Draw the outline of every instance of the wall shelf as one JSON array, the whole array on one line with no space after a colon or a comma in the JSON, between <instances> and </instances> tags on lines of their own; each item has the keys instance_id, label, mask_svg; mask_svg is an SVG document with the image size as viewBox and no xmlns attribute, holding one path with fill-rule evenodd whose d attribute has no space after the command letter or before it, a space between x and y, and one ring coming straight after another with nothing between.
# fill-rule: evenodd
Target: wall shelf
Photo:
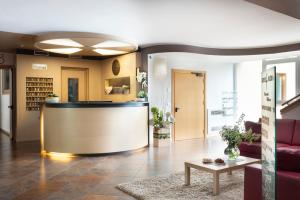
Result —
<instances>
[{"instance_id":1,"label":"wall shelf","mask_svg":"<svg viewBox=\"0 0 300 200\"><path fill-rule=\"evenodd\" d=\"M26 110L29 111L39 111L40 109L41 104L44 103L46 98L49 94L53 94L53 78L39 77L26 77Z\"/></svg>"}]
</instances>

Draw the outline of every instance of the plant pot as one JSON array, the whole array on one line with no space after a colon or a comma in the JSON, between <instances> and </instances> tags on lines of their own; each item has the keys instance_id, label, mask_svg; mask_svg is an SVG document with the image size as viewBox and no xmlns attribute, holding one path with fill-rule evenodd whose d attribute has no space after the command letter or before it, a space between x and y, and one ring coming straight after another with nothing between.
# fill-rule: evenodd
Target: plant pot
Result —
<instances>
[{"instance_id":1,"label":"plant pot","mask_svg":"<svg viewBox=\"0 0 300 200\"><path fill-rule=\"evenodd\" d=\"M141 102L145 102L146 100L146 98L136 98L136 101Z\"/></svg>"},{"instance_id":2,"label":"plant pot","mask_svg":"<svg viewBox=\"0 0 300 200\"><path fill-rule=\"evenodd\" d=\"M229 145L226 149L225 147L224 153L226 156L228 161L229 160L236 160L240 155L240 151L237 146L231 146Z\"/></svg>"},{"instance_id":3,"label":"plant pot","mask_svg":"<svg viewBox=\"0 0 300 200\"><path fill-rule=\"evenodd\" d=\"M46 103L59 103L59 97L47 97L45 100Z\"/></svg>"},{"instance_id":4,"label":"plant pot","mask_svg":"<svg viewBox=\"0 0 300 200\"><path fill-rule=\"evenodd\" d=\"M171 142L170 132L170 128L154 128L153 131L153 146L155 147L170 146Z\"/></svg>"}]
</instances>

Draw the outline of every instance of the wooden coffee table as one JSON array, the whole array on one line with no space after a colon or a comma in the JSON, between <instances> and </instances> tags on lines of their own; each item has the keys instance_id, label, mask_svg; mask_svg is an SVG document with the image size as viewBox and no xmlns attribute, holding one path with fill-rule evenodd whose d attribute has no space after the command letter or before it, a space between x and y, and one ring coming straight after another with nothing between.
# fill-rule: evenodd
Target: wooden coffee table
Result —
<instances>
[{"instance_id":1,"label":"wooden coffee table","mask_svg":"<svg viewBox=\"0 0 300 200\"><path fill-rule=\"evenodd\" d=\"M192 168L203 171L208 172L213 174L213 195L218 195L219 193L219 175L226 172L231 175L233 170L235 170L243 168L247 165L248 165L261 162L261 160L242 156L241 156L235 161L225 161L225 165L219 165L214 163L208 164L206 164L202 163L202 159L199 159L199 161L186 162L184 163L185 167L185 185L190 185L190 169Z\"/></svg>"}]
</instances>

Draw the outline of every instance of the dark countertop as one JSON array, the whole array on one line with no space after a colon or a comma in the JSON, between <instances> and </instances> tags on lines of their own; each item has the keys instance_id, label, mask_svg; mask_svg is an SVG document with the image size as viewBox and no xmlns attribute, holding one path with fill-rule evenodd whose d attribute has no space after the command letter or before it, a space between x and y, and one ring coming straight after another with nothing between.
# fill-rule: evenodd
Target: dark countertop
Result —
<instances>
[{"instance_id":1,"label":"dark countertop","mask_svg":"<svg viewBox=\"0 0 300 200\"><path fill-rule=\"evenodd\" d=\"M132 101L128 102L119 102L101 101L82 101L78 102L74 102L56 103L45 103L46 108L47 107L58 108L87 108L106 107L136 107L149 106L149 103L147 102L136 102Z\"/></svg>"}]
</instances>

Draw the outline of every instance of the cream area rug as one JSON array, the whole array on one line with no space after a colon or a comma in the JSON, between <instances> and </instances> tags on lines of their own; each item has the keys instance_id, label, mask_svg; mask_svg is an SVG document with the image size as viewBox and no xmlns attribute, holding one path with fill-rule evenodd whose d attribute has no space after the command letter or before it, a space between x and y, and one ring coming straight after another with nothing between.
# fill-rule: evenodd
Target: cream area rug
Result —
<instances>
[{"instance_id":1,"label":"cream area rug","mask_svg":"<svg viewBox=\"0 0 300 200\"><path fill-rule=\"evenodd\" d=\"M119 184L117 188L126 193L140 200L243 200L244 182L244 172L241 170L233 171L231 176L225 173L220 175L220 194L217 196L213 196L212 191L213 186L212 175L208 173L192 170L191 173L191 186L184 186L184 173L173 174L166 176L159 176L146 179L138 180L128 183Z\"/></svg>"}]
</instances>

